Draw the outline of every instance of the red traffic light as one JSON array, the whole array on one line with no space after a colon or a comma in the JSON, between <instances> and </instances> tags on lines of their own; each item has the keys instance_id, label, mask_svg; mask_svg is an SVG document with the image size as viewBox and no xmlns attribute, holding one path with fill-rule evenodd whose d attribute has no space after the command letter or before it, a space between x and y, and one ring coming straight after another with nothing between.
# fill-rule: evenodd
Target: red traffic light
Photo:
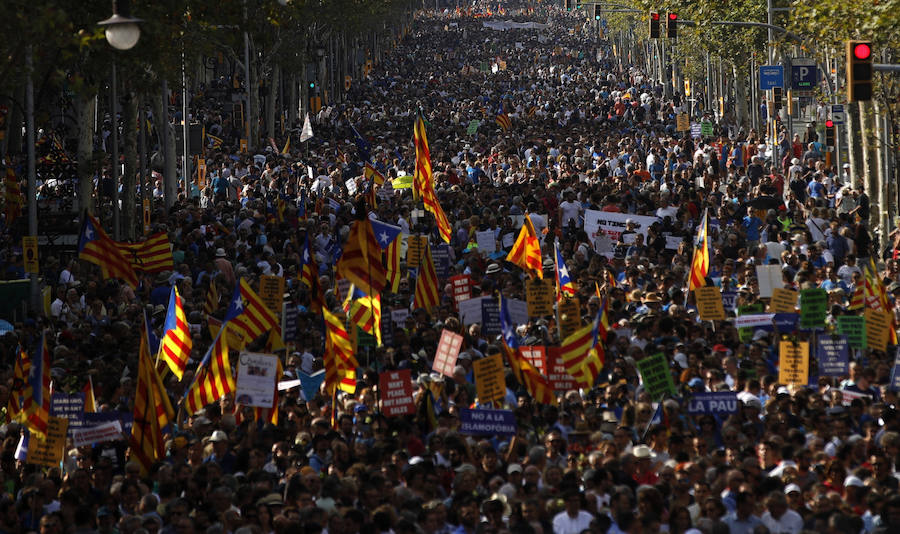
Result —
<instances>
[{"instance_id":1,"label":"red traffic light","mask_svg":"<svg viewBox=\"0 0 900 534\"><path fill-rule=\"evenodd\" d=\"M652 20L657 21L660 19L660 15L661 14L653 12L655 13L650 13L650 16Z\"/></svg>"},{"instance_id":2,"label":"red traffic light","mask_svg":"<svg viewBox=\"0 0 900 534\"><path fill-rule=\"evenodd\" d=\"M871 55L871 48L868 44L864 43L857 43L853 48L853 54L856 59L863 60L869 59Z\"/></svg>"},{"instance_id":3,"label":"red traffic light","mask_svg":"<svg viewBox=\"0 0 900 534\"><path fill-rule=\"evenodd\" d=\"M672 21L673 21L677 20L678 16L676 13L668 13L668 19Z\"/></svg>"},{"instance_id":4,"label":"red traffic light","mask_svg":"<svg viewBox=\"0 0 900 534\"><path fill-rule=\"evenodd\" d=\"M832 128L834 125L833 121L831 120L826 120L825 125L826 128Z\"/></svg>"}]
</instances>

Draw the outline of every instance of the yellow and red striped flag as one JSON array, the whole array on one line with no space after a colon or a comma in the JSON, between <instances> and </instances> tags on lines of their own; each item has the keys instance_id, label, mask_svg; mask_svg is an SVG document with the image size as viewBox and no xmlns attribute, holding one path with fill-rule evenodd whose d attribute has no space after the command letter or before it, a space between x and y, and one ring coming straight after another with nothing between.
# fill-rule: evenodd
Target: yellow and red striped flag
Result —
<instances>
[{"instance_id":1,"label":"yellow and red striped flag","mask_svg":"<svg viewBox=\"0 0 900 534\"><path fill-rule=\"evenodd\" d=\"M125 256L116 244L106 233L98 221L90 215L86 215L84 221L80 235L78 250L80 259L93 263L100 267L104 278L120 278L133 288L137 288L138 280L130 260Z\"/></svg>"},{"instance_id":2,"label":"yellow and red striped flag","mask_svg":"<svg viewBox=\"0 0 900 534\"><path fill-rule=\"evenodd\" d=\"M848 309L852 310L861 309L865 306L865 289L866 283L864 278L861 278L855 287L849 303Z\"/></svg>"},{"instance_id":3,"label":"yellow and red striped flag","mask_svg":"<svg viewBox=\"0 0 900 534\"><path fill-rule=\"evenodd\" d=\"M531 276L537 276L537 278L543 278L543 273L540 243L529 217L526 215L524 219L524 223L514 244L507 256L506 260L518 266Z\"/></svg>"},{"instance_id":4,"label":"yellow and red striped flag","mask_svg":"<svg viewBox=\"0 0 900 534\"><path fill-rule=\"evenodd\" d=\"M364 331L376 337L378 347L382 345L381 327L382 311L380 294L372 296L366 295L354 296L355 299L350 306L349 314L351 321L360 327ZM353 296L352 289L349 295Z\"/></svg>"},{"instance_id":5,"label":"yellow and red striped flag","mask_svg":"<svg viewBox=\"0 0 900 534\"><path fill-rule=\"evenodd\" d=\"M172 286L167 314L163 329L163 335L159 348L159 354L172 372L180 381L191 354L192 340L180 295L178 294L177 287Z\"/></svg>"},{"instance_id":6,"label":"yellow and red striped flag","mask_svg":"<svg viewBox=\"0 0 900 534\"><path fill-rule=\"evenodd\" d=\"M326 391L331 394L338 389L353 394L356 388L356 370L358 364L354 356L350 337L342 321L336 316L323 307L322 312L325 320L326 334L325 354L323 359L326 372L325 381Z\"/></svg>"},{"instance_id":7,"label":"yellow and red striped flag","mask_svg":"<svg viewBox=\"0 0 900 534\"><path fill-rule=\"evenodd\" d=\"M165 388L150 356L146 320L141 333L141 344L139 354L138 379L135 393L132 431L129 443L132 454L141 467L142 474L146 475L154 463L165 457L165 446L162 431L174 418L175 414Z\"/></svg>"},{"instance_id":8,"label":"yellow and red striped flag","mask_svg":"<svg viewBox=\"0 0 900 534\"><path fill-rule=\"evenodd\" d=\"M45 336L42 336L38 357L31 358L29 369L24 384L22 409L19 413L18 421L24 423L30 432L42 439L46 438L49 425L49 415L51 386L50 371L51 360Z\"/></svg>"},{"instance_id":9,"label":"yellow and red striped flag","mask_svg":"<svg viewBox=\"0 0 900 534\"><path fill-rule=\"evenodd\" d=\"M143 242L135 243L114 242L124 257L129 260L134 270L139 272L154 273L174 270L174 262L170 243L166 233L161 232L153 235Z\"/></svg>"},{"instance_id":10,"label":"yellow and red striped flag","mask_svg":"<svg viewBox=\"0 0 900 534\"><path fill-rule=\"evenodd\" d=\"M390 244L385 251L386 267L386 282L389 289L392 293L397 293L399 289L399 284L405 273L403 271L401 267L401 252L404 235L400 234Z\"/></svg>"},{"instance_id":11,"label":"yellow and red striped flag","mask_svg":"<svg viewBox=\"0 0 900 534\"><path fill-rule=\"evenodd\" d=\"M580 387L587 389L591 388L596 378L603 366L602 347L599 347L598 334L599 317L593 323L578 330L565 339L561 345L561 356L567 373L573 376Z\"/></svg>"},{"instance_id":12,"label":"yellow and red striped flag","mask_svg":"<svg viewBox=\"0 0 900 534\"><path fill-rule=\"evenodd\" d=\"M438 281L431 251L430 246L426 241L426 246L421 258L416 281L416 285L413 304L415 308L423 308L430 313L432 309L438 306L440 301Z\"/></svg>"},{"instance_id":13,"label":"yellow and red striped flag","mask_svg":"<svg viewBox=\"0 0 900 534\"><path fill-rule=\"evenodd\" d=\"M370 220L365 217L355 221L350 231L348 238L336 267L337 274L348 280L364 293L368 295L379 293L383 290L386 284L386 271L381 261L382 250L375 237Z\"/></svg>"},{"instance_id":14,"label":"yellow and red striped flag","mask_svg":"<svg viewBox=\"0 0 900 534\"><path fill-rule=\"evenodd\" d=\"M430 162L430 151L425 130L424 118L419 112L414 125L414 142L416 150L416 163L414 177L414 194L422 198L425 209L433 214L441 237L445 242L449 243L451 236L451 228L448 220L436 196L431 163Z\"/></svg>"},{"instance_id":15,"label":"yellow and red striped flag","mask_svg":"<svg viewBox=\"0 0 900 534\"><path fill-rule=\"evenodd\" d=\"M257 293L252 289L247 281L242 278L237 285L225 316L225 323L223 327L228 329L242 340L239 346L231 346L235 350L241 350L249 343L278 325L275 315L263 302Z\"/></svg>"},{"instance_id":16,"label":"yellow and red striped flag","mask_svg":"<svg viewBox=\"0 0 900 534\"><path fill-rule=\"evenodd\" d=\"M14 170L11 166L7 166L4 184L5 190L5 204L6 224L11 225L22 213L23 207L25 204L25 198L22 191Z\"/></svg>"},{"instance_id":17,"label":"yellow and red striped flag","mask_svg":"<svg viewBox=\"0 0 900 534\"><path fill-rule=\"evenodd\" d=\"M229 348L226 338L223 334L222 328L198 368L194 381L185 396L184 405L188 415L193 414L207 405L216 401L235 390L235 384L229 357Z\"/></svg>"},{"instance_id":18,"label":"yellow and red striped flag","mask_svg":"<svg viewBox=\"0 0 900 534\"><path fill-rule=\"evenodd\" d=\"M219 298L216 285L215 280L211 278L209 284L204 304L204 311L207 315L211 315L217 311L219 307Z\"/></svg>"},{"instance_id":19,"label":"yellow and red striped flag","mask_svg":"<svg viewBox=\"0 0 900 534\"><path fill-rule=\"evenodd\" d=\"M543 404L557 405L558 403L548 379L539 373L535 367L521 354L508 308L506 299L501 296L500 305L500 313L501 331L503 339L503 346L511 369L517 380L521 383L536 402Z\"/></svg>"},{"instance_id":20,"label":"yellow and red striped flag","mask_svg":"<svg viewBox=\"0 0 900 534\"><path fill-rule=\"evenodd\" d=\"M709 255L708 236L708 219L706 209L704 211L698 233L698 242L695 247L691 268L689 282L689 291L706 285L705 277L708 274L710 261Z\"/></svg>"},{"instance_id":21,"label":"yellow and red striped flag","mask_svg":"<svg viewBox=\"0 0 900 534\"><path fill-rule=\"evenodd\" d=\"M83 392L85 396L84 407L84 413L94 413L98 411L98 409L92 381L92 376L88 374L88 379L83 388Z\"/></svg>"},{"instance_id":22,"label":"yellow and red striped flag","mask_svg":"<svg viewBox=\"0 0 900 534\"><path fill-rule=\"evenodd\" d=\"M369 180L374 180L375 185L383 185L385 182L385 178L383 174L379 172L373 164L367 161L364 165L364 174L365 178Z\"/></svg>"},{"instance_id":23,"label":"yellow and red striped flag","mask_svg":"<svg viewBox=\"0 0 900 534\"><path fill-rule=\"evenodd\" d=\"M25 386L25 378L29 376L30 368L30 359L26 351L19 345L17 352L17 356L14 368L14 374L12 386L9 392L7 410L7 422L16 421L22 410Z\"/></svg>"}]
</instances>

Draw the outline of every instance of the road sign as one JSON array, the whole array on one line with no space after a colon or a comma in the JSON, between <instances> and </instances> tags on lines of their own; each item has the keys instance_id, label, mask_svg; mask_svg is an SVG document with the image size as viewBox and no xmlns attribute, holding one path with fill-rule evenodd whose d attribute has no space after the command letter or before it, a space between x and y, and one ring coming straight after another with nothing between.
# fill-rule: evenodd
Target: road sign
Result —
<instances>
[{"instance_id":1,"label":"road sign","mask_svg":"<svg viewBox=\"0 0 900 534\"><path fill-rule=\"evenodd\" d=\"M818 81L818 69L814 60L807 58L795 58L791 60L792 66L792 89L802 91L813 91Z\"/></svg>"},{"instance_id":2,"label":"road sign","mask_svg":"<svg viewBox=\"0 0 900 534\"><path fill-rule=\"evenodd\" d=\"M831 119L835 125L841 125L845 124L845 113L843 103L838 105L831 105Z\"/></svg>"},{"instance_id":3,"label":"road sign","mask_svg":"<svg viewBox=\"0 0 900 534\"><path fill-rule=\"evenodd\" d=\"M759 72L759 78L760 90L768 90L777 87L784 87L784 67L780 65L765 65L760 67Z\"/></svg>"}]
</instances>

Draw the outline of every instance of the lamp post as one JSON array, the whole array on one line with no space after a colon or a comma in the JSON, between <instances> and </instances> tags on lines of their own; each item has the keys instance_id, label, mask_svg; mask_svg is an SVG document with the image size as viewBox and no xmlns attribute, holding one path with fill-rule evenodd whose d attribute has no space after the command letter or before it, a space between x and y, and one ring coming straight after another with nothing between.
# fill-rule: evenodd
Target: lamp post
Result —
<instances>
[{"instance_id":1,"label":"lamp post","mask_svg":"<svg viewBox=\"0 0 900 534\"><path fill-rule=\"evenodd\" d=\"M142 20L130 17L130 8L128 0L112 0L112 7L113 13L111 17L97 23L105 28L105 35L108 42L112 47L118 50L129 50L136 45L140 37L140 28L138 24ZM118 134L117 111L117 87L116 64L114 55L112 63L110 90L112 132L111 130L112 158L111 179L113 183L113 233L116 240L120 239L119 175Z\"/></svg>"},{"instance_id":2,"label":"lamp post","mask_svg":"<svg viewBox=\"0 0 900 534\"><path fill-rule=\"evenodd\" d=\"M316 70L317 88L323 87L324 81L325 67L324 60L326 52L325 46L320 42L316 44L314 51L317 59L316 66ZM321 89L317 90L321 92Z\"/></svg>"}]
</instances>

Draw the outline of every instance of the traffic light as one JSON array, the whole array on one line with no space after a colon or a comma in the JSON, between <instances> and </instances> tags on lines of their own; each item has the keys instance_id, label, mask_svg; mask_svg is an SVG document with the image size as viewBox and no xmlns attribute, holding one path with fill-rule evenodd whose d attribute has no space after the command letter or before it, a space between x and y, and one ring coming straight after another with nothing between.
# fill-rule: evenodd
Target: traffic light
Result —
<instances>
[{"instance_id":1,"label":"traffic light","mask_svg":"<svg viewBox=\"0 0 900 534\"><path fill-rule=\"evenodd\" d=\"M825 123L825 145L828 147L835 147L836 145L835 141L836 137L836 129L833 121L829 119Z\"/></svg>"},{"instance_id":2,"label":"traffic light","mask_svg":"<svg viewBox=\"0 0 900 534\"><path fill-rule=\"evenodd\" d=\"M777 111L781 110L783 105L783 89L779 87L775 87L773 90L773 110Z\"/></svg>"},{"instance_id":3,"label":"traffic light","mask_svg":"<svg viewBox=\"0 0 900 534\"><path fill-rule=\"evenodd\" d=\"M651 12L649 22L649 38L660 38L660 14L657 12Z\"/></svg>"},{"instance_id":4,"label":"traffic light","mask_svg":"<svg viewBox=\"0 0 900 534\"><path fill-rule=\"evenodd\" d=\"M564 0L564 8L567 12L572 10L572 4L573 0Z\"/></svg>"},{"instance_id":5,"label":"traffic light","mask_svg":"<svg viewBox=\"0 0 900 534\"><path fill-rule=\"evenodd\" d=\"M316 82L314 81L309 81L309 89L311 90L315 90L316 86Z\"/></svg>"},{"instance_id":6,"label":"traffic light","mask_svg":"<svg viewBox=\"0 0 900 534\"><path fill-rule=\"evenodd\" d=\"M669 12L667 16L667 37L670 39L677 39L677 25L678 15L675 13Z\"/></svg>"},{"instance_id":7,"label":"traffic light","mask_svg":"<svg viewBox=\"0 0 900 534\"><path fill-rule=\"evenodd\" d=\"M848 102L867 101L872 99L873 91L872 83L873 71L871 41L848 41L846 49L846 61Z\"/></svg>"},{"instance_id":8,"label":"traffic light","mask_svg":"<svg viewBox=\"0 0 900 534\"><path fill-rule=\"evenodd\" d=\"M599 22L601 19L601 9L599 4L593 4L593 16L594 20Z\"/></svg>"}]
</instances>

